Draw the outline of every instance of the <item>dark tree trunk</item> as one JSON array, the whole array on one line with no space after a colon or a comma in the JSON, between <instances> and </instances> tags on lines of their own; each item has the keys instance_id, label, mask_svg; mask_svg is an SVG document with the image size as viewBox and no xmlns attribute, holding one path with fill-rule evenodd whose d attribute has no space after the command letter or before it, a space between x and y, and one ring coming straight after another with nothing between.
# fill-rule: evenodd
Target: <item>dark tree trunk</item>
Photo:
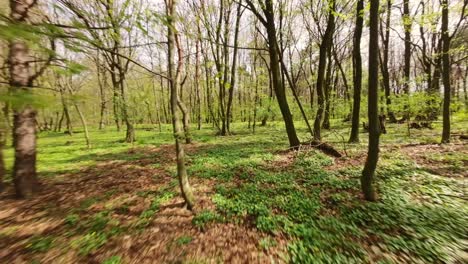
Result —
<instances>
[{"instance_id":1,"label":"dark tree trunk","mask_svg":"<svg viewBox=\"0 0 468 264\"><path fill-rule=\"evenodd\" d=\"M297 136L291 112L288 104L284 87L281 82L280 68L279 57L279 53L277 45L277 41L275 23L274 13L272 0L266 0L265 5L266 27L267 31L269 48L270 66L272 78L272 83L276 96L283 118L285 124L290 146L291 147L297 147L301 144Z\"/></svg>"},{"instance_id":2,"label":"dark tree trunk","mask_svg":"<svg viewBox=\"0 0 468 264\"><path fill-rule=\"evenodd\" d=\"M387 112L390 122L395 123L397 120L394 114L390 109L391 104L390 93L391 93L390 88L390 79L388 63L389 59L389 52L390 30L390 21L391 16L392 0L387 0L387 14L386 18L385 31L382 24L380 33L382 40L383 45L382 56L380 62L380 67L382 75L382 82L384 89L385 99L387 110Z\"/></svg>"},{"instance_id":3,"label":"dark tree trunk","mask_svg":"<svg viewBox=\"0 0 468 264\"><path fill-rule=\"evenodd\" d=\"M409 95L409 85L411 65L411 25L412 25L409 8L409 0L404 0L403 3L403 19L405 34L404 38L405 42L404 45L404 92Z\"/></svg>"},{"instance_id":4,"label":"dark tree trunk","mask_svg":"<svg viewBox=\"0 0 468 264\"><path fill-rule=\"evenodd\" d=\"M412 23L410 15L409 4L409 0L403 0L403 24L405 33L404 40L404 58L403 79L404 83L403 84L403 92L409 96L410 87L409 84L410 80L411 62L411 31ZM404 107L405 111L404 116L402 120L409 122L410 117L409 108L409 103L407 102Z\"/></svg>"},{"instance_id":5,"label":"dark tree trunk","mask_svg":"<svg viewBox=\"0 0 468 264\"><path fill-rule=\"evenodd\" d=\"M321 125L323 116L325 109L325 93L324 89L325 79L325 74L327 63L327 55L332 43L334 27L335 23L334 14L336 5L335 0L331 0L332 2L331 8L328 12L328 18L327 25L319 50L319 62L317 76L317 93L318 107L314 124L314 140L321 141Z\"/></svg>"},{"instance_id":6,"label":"dark tree trunk","mask_svg":"<svg viewBox=\"0 0 468 264\"><path fill-rule=\"evenodd\" d=\"M442 0L442 24L441 28L442 32L442 76L444 89L443 112L443 120L442 143L450 143L450 107L451 97L450 78L451 68L449 55L450 43L450 39L448 29L449 18L448 9L448 0Z\"/></svg>"},{"instance_id":7,"label":"dark tree trunk","mask_svg":"<svg viewBox=\"0 0 468 264\"><path fill-rule=\"evenodd\" d=\"M228 99L227 107L226 112L226 119L227 132L231 133L230 132L230 124L232 121L232 105L235 85L236 73L237 62L238 44L238 37L239 33L240 21L242 14L241 6L242 1L238 5L236 19L234 38L233 60L232 63L230 78L230 83Z\"/></svg>"},{"instance_id":8,"label":"dark tree trunk","mask_svg":"<svg viewBox=\"0 0 468 264\"><path fill-rule=\"evenodd\" d=\"M363 20L364 0L358 0L357 7L357 11L356 24L353 40L353 100L352 121L352 125L350 137L349 142L359 142L359 134L360 120L359 122L361 96L362 76L362 62L360 50L360 46L363 26Z\"/></svg>"},{"instance_id":9,"label":"dark tree trunk","mask_svg":"<svg viewBox=\"0 0 468 264\"><path fill-rule=\"evenodd\" d=\"M369 56L368 73L369 71L368 84L368 108L369 130L368 154L361 177L361 185L364 198L369 201L376 201L376 193L372 185L375 172L377 166L379 150L379 138L380 134L379 130L378 107L378 96L379 70L378 66L379 46L378 42L379 36L378 30L379 26L379 0L370 0L370 19Z\"/></svg>"}]
</instances>

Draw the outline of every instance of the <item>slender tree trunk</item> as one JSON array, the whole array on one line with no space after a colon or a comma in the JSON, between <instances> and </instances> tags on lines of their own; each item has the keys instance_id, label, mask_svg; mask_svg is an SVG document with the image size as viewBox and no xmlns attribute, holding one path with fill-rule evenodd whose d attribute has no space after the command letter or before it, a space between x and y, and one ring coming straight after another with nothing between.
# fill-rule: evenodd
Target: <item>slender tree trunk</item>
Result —
<instances>
[{"instance_id":1,"label":"slender tree trunk","mask_svg":"<svg viewBox=\"0 0 468 264\"><path fill-rule=\"evenodd\" d=\"M364 0L358 0L357 4L356 21L356 25L353 40L353 100L352 121L352 125L350 137L349 142L352 143L359 142L360 110L361 97L362 75L362 62L360 50L361 39L364 19L363 20L364 4Z\"/></svg>"},{"instance_id":2,"label":"slender tree trunk","mask_svg":"<svg viewBox=\"0 0 468 264\"><path fill-rule=\"evenodd\" d=\"M227 107L226 112L226 120L227 130L230 134L230 123L232 122L231 117L232 119L232 105L235 85L236 77L237 59L238 47L238 38L240 25L240 21L242 14L242 9L241 11L242 4L242 0L238 3L237 11L235 29L234 37L234 41L233 58L230 77L230 83L228 99Z\"/></svg>"},{"instance_id":3,"label":"slender tree trunk","mask_svg":"<svg viewBox=\"0 0 468 264\"><path fill-rule=\"evenodd\" d=\"M120 101L118 89L116 82L114 70L111 72L111 76L113 87L113 104L114 122L115 122L117 131L120 132L121 128L120 123L119 112L119 105L120 107L119 101Z\"/></svg>"},{"instance_id":4,"label":"slender tree trunk","mask_svg":"<svg viewBox=\"0 0 468 264\"><path fill-rule=\"evenodd\" d=\"M185 136L185 140L186 144L188 144L192 143L192 140L190 132L190 118L189 111L185 104L182 102L180 98L178 98L177 104L182 113L182 118L183 128Z\"/></svg>"},{"instance_id":5,"label":"slender tree trunk","mask_svg":"<svg viewBox=\"0 0 468 264\"><path fill-rule=\"evenodd\" d=\"M178 64L177 69L174 69L174 54L175 40L177 36L175 36L174 29L175 24L174 22L176 14L175 12L176 0L165 0L166 4L168 31L168 63L169 83L171 94L170 98L172 114L173 131L175 140L177 163L177 173L182 195L189 210L192 210L194 206L194 197L188 178L185 161L185 154L183 144L180 143L184 136L181 125L179 114L179 108L177 103L178 99L178 89L181 67L183 58L178 58Z\"/></svg>"},{"instance_id":6,"label":"slender tree trunk","mask_svg":"<svg viewBox=\"0 0 468 264\"><path fill-rule=\"evenodd\" d=\"M124 73L119 70L119 80L118 84L120 88L121 103L122 117L123 121L125 122L126 128L126 135L125 142L129 143L133 143L135 140L135 130L132 122L130 119L128 112L128 107L126 98L125 93L125 77Z\"/></svg>"},{"instance_id":7,"label":"slender tree trunk","mask_svg":"<svg viewBox=\"0 0 468 264\"><path fill-rule=\"evenodd\" d=\"M65 116L64 112L62 110L61 116L58 123L57 131L60 132L61 132L63 120Z\"/></svg>"},{"instance_id":8,"label":"slender tree trunk","mask_svg":"<svg viewBox=\"0 0 468 264\"><path fill-rule=\"evenodd\" d=\"M105 70L100 63L100 56L98 52L97 55L97 59L96 63L97 71L97 79L99 88L100 102L100 113L99 126L99 130L102 130L104 127L104 117L106 109L106 105L105 88L107 87L107 83L106 72Z\"/></svg>"},{"instance_id":9,"label":"slender tree trunk","mask_svg":"<svg viewBox=\"0 0 468 264\"><path fill-rule=\"evenodd\" d=\"M328 18L327 25L319 50L319 61L317 77L317 89L318 107L314 124L314 140L321 141L321 125L323 116L325 109L325 100L324 87L325 73L327 62L327 52L331 46L333 36L334 26L334 20L335 0L331 0L331 3L330 10L328 10Z\"/></svg>"},{"instance_id":10,"label":"slender tree trunk","mask_svg":"<svg viewBox=\"0 0 468 264\"><path fill-rule=\"evenodd\" d=\"M403 90L406 95L409 96L410 87L409 84L410 80L411 64L411 31L412 23L410 15L409 4L409 0L403 0L403 21L405 33L404 40L404 67L403 72L404 76ZM402 118L408 122L409 122L410 115L409 110L409 103L405 103L405 116Z\"/></svg>"},{"instance_id":11,"label":"slender tree trunk","mask_svg":"<svg viewBox=\"0 0 468 264\"><path fill-rule=\"evenodd\" d=\"M333 76L331 55L330 50L330 49L327 51L328 55L328 62L325 80L325 89L324 93L325 97L325 107L324 116L322 124L322 128L325 129L330 129L330 96L332 88L331 85L332 80Z\"/></svg>"},{"instance_id":12,"label":"slender tree trunk","mask_svg":"<svg viewBox=\"0 0 468 264\"><path fill-rule=\"evenodd\" d=\"M281 82L280 68L279 61L279 53L277 45L277 41L274 15L273 6L272 0L265 0L265 7L266 23L269 47L270 67L272 75L272 80L273 88L275 91L276 96L283 118L285 124L290 146L294 148L299 146L300 144L299 138L297 136L292 116L287 100L285 91L283 86Z\"/></svg>"},{"instance_id":13,"label":"slender tree trunk","mask_svg":"<svg viewBox=\"0 0 468 264\"><path fill-rule=\"evenodd\" d=\"M390 122L395 123L397 120L394 114L390 109L391 104L390 93L390 80L388 64L389 58L389 52L390 30L390 23L392 4L392 0L387 0L386 20L385 31L382 24L381 29L381 34L383 46L383 57L380 62L382 77L382 81L384 89L385 98L388 116L390 120Z\"/></svg>"},{"instance_id":14,"label":"slender tree trunk","mask_svg":"<svg viewBox=\"0 0 468 264\"><path fill-rule=\"evenodd\" d=\"M370 0L370 19L369 56L368 73L369 71L368 84L368 108L369 132L368 155L362 172L361 181L362 191L366 200L371 201L376 201L376 193L373 187L373 182L375 171L377 166L379 150L379 138L380 134L379 130L378 109L378 96L379 70L378 66L379 46L378 42L379 36L378 30L379 26L379 0Z\"/></svg>"},{"instance_id":15,"label":"slender tree trunk","mask_svg":"<svg viewBox=\"0 0 468 264\"><path fill-rule=\"evenodd\" d=\"M82 124L84 131L84 135L87 148L90 149L91 147L90 139L89 134L88 128L85 117L84 116L77 103L75 101L74 105L77 112L80 118L80 120Z\"/></svg>"},{"instance_id":16,"label":"slender tree trunk","mask_svg":"<svg viewBox=\"0 0 468 264\"><path fill-rule=\"evenodd\" d=\"M197 31L198 35L196 41L196 52L195 73L195 86L196 94L197 116L197 129L201 131L202 120L202 116L201 95L201 88L199 83L200 79L200 44L201 40L199 39L201 35L201 31L198 16L197 19Z\"/></svg>"},{"instance_id":17,"label":"slender tree trunk","mask_svg":"<svg viewBox=\"0 0 468 264\"><path fill-rule=\"evenodd\" d=\"M308 120L307 116L303 107L299 99L299 97L297 94L297 87L295 83L292 80L282 59L281 58L281 63L283 72L288 82L294 97L299 108L302 116L305 122L309 132L313 137L313 131L311 126Z\"/></svg>"},{"instance_id":18,"label":"slender tree trunk","mask_svg":"<svg viewBox=\"0 0 468 264\"><path fill-rule=\"evenodd\" d=\"M442 143L450 143L450 107L451 97L450 78L451 68L449 55L450 45L450 39L448 29L449 17L448 4L448 0L442 0L442 24L441 28L442 32L442 76L444 88L443 113L443 120Z\"/></svg>"}]
</instances>

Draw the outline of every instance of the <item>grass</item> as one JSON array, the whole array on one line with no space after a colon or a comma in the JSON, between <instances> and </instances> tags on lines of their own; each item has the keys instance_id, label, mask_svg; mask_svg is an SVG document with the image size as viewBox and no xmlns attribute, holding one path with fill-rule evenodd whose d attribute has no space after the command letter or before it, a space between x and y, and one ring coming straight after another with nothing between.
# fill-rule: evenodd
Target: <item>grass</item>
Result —
<instances>
[{"instance_id":1,"label":"grass","mask_svg":"<svg viewBox=\"0 0 468 264\"><path fill-rule=\"evenodd\" d=\"M359 180L362 164L358 162L335 167L337 161L315 150L303 150L291 156L289 163L283 164L287 143L282 123L272 122L266 127L257 127L257 134L251 134L244 124L233 124L234 136L216 137L211 127L193 132L195 142L201 143L196 153L188 157L189 175L194 178L209 179L215 181L215 192L211 197L216 209L198 212L191 222L198 229L204 231L213 223L232 223L249 227L267 235L257 241L263 251L276 247L278 239L286 239L287 260L294 263L347 263L378 262L385 263L404 262L441 263L450 262L462 249L462 240L467 238L468 207L462 199L453 198L464 194L464 186L459 180L432 174L419 166L400 150L389 148L397 144L438 142L440 138L440 125L436 122L434 130L414 130L408 135L404 125L388 124L388 134L382 136L382 151L376 178L376 185L380 199L375 203L363 202L360 197ZM92 149L87 150L79 132L72 137L59 133L41 133L39 139L38 170L41 177L62 180L64 172L71 172L109 160L135 161L148 156L137 151L129 154L128 149L146 146L156 146L173 143L169 125L163 127L163 132L137 130L137 142L130 144L119 142L125 135L110 128L103 131L91 129ZM100 195L85 198L76 210L65 216L65 223L76 235L70 245L82 255L87 255L96 251L114 237L133 229L144 230L158 211L161 205L177 196L176 187L178 181L173 181L159 190L138 191L137 196L151 200L150 206L141 212L134 226L125 228L113 219L112 213L127 214L129 209L127 204L105 209L83 219L77 212L87 211L94 204L107 200L118 191L110 189ZM356 159L365 154L367 135L361 134L361 144L346 144L349 128L338 120L332 120L332 130L324 131L325 140L349 154L348 160ZM446 163L449 171L461 172L467 160L466 153L426 153L427 160ZM35 252L44 252L54 245L52 237L34 237L28 244L28 250ZM454 116L453 130L458 133L466 127L467 121ZM174 241L179 246L192 243L192 236L182 235ZM164 164L155 159L155 167L174 172L174 164ZM305 141L308 137L305 127L298 124L299 135ZM121 263L122 259L115 255L102 263ZM11 168L12 150L8 149L6 155L7 165Z\"/></svg>"}]
</instances>

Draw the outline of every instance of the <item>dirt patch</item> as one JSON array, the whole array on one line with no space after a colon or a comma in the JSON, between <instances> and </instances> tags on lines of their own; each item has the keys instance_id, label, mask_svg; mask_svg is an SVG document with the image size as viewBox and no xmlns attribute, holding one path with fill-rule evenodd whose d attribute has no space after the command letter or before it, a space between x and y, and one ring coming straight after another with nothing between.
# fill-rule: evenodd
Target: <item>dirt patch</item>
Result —
<instances>
[{"instance_id":1,"label":"dirt patch","mask_svg":"<svg viewBox=\"0 0 468 264\"><path fill-rule=\"evenodd\" d=\"M184 208L183 201L179 196L176 178L172 174L175 158L173 145L164 145L157 148L149 147L132 149L123 154L130 155L137 153L143 157L130 161L113 161L112 156L94 166L86 168L76 173L64 174L54 180L43 179L40 192L34 198L27 200L18 200L13 197L13 190L10 185L0 196L0 263L29 263L36 261L47 263L99 263L113 256L120 256L124 263L180 263L186 261L202 261L212 263L222 262L233 263L269 263L271 258L280 259L279 252L284 243L278 243L278 247L265 250L260 247L259 242L265 235L252 228L235 224L215 223L208 225L203 231L192 224L194 214ZM99 224L95 217L106 211L105 217L109 218L116 227L121 227L126 231L113 235L108 235L103 245L87 254L79 254L83 246L76 246L76 241L88 234L93 236L89 229L79 227L86 223ZM211 200L215 182L208 179L192 178L191 183L197 198L197 211L214 210L214 206ZM154 204L154 195L160 195L162 189L175 194L160 203L144 227L137 227L142 216ZM198 145L192 144L186 147L188 154L197 152ZM74 227L70 227L71 215L77 219ZM104 229L109 229L110 221Z\"/></svg>"},{"instance_id":2,"label":"dirt patch","mask_svg":"<svg viewBox=\"0 0 468 264\"><path fill-rule=\"evenodd\" d=\"M401 146L400 151L414 161L418 167L429 172L440 176L449 177L464 178L468 177L468 146L465 144L456 143L458 144L410 144Z\"/></svg>"}]
</instances>

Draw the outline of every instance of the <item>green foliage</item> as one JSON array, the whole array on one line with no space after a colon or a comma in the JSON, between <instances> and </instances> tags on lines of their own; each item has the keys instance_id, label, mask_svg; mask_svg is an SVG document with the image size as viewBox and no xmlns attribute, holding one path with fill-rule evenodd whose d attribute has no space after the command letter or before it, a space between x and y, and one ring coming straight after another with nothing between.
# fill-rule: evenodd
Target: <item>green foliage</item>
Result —
<instances>
[{"instance_id":1,"label":"green foliage","mask_svg":"<svg viewBox=\"0 0 468 264\"><path fill-rule=\"evenodd\" d=\"M87 255L93 252L102 246L107 242L107 235L103 233L97 232L93 232L85 235L72 241L71 244L72 248L77 249L80 255Z\"/></svg>"},{"instance_id":2,"label":"green foliage","mask_svg":"<svg viewBox=\"0 0 468 264\"><path fill-rule=\"evenodd\" d=\"M103 261L101 264L121 264L122 262L121 257L119 256L113 256Z\"/></svg>"},{"instance_id":3,"label":"green foliage","mask_svg":"<svg viewBox=\"0 0 468 264\"><path fill-rule=\"evenodd\" d=\"M423 92L416 92L409 95L403 94L397 95L393 95L389 98L392 100L392 104L390 106L390 110L394 113L399 116L403 116L408 113L411 118L429 118L432 116L437 116L440 111L442 101L441 97L437 94L430 94Z\"/></svg>"},{"instance_id":4,"label":"green foliage","mask_svg":"<svg viewBox=\"0 0 468 264\"><path fill-rule=\"evenodd\" d=\"M49 250L53 245L54 238L50 236L42 236L38 235L40 236L33 236L28 242L26 246L26 249L33 252L45 252Z\"/></svg>"},{"instance_id":5,"label":"green foliage","mask_svg":"<svg viewBox=\"0 0 468 264\"><path fill-rule=\"evenodd\" d=\"M219 221L221 220L221 216L215 212L208 210L204 210L196 214L192 220L192 222L193 224L200 229L204 230L207 224L215 221Z\"/></svg>"},{"instance_id":6,"label":"green foliage","mask_svg":"<svg viewBox=\"0 0 468 264\"><path fill-rule=\"evenodd\" d=\"M64 220L67 225L71 227L76 226L80 219L79 215L77 214L68 214L65 218L65 220Z\"/></svg>"},{"instance_id":7,"label":"green foliage","mask_svg":"<svg viewBox=\"0 0 468 264\"><path fill-rule=\"evenodd\" d=\"M192 237L187 235L184 235L176 239L176 244L179 246L185 245L190 243L193 239Z\"/></svg>"},{"instance_id":8,"label":"green foliage","mask_svg":"<svg viewBox=\"0 0 468 264\"><path fill-rule=\"evenodd\" d=\"M95 214L92 218L87 221L86 225L90 231L95 232L101 231L106 227L110 220L108 211L102 211L104 212L99 212Z\"/></svg>"},{"instance_id":9,"label":"green foliage","mask_svg":"<svg viewBox=\"0 0 468 264\"><path fill-rule=\"evenodd\" d=\"M267 250L272 247L274 247L278 244L277 243L273 238L268 236L268 237L263 238L259 241L259 245L263 250Z\"/></svg>"},{"instance_id":10,"label":"green foliage","mask_svg":"<svg viewBox=\"0 0 468 264\"><path fill-rule=\"evenodd\" d=\"M93 205L94 204L100 201L100 198L98 197L92 197L88 198L84 199L86 200L81 201L80 206L81 209L86 209Z\"/></svg>"}]
</instances>

